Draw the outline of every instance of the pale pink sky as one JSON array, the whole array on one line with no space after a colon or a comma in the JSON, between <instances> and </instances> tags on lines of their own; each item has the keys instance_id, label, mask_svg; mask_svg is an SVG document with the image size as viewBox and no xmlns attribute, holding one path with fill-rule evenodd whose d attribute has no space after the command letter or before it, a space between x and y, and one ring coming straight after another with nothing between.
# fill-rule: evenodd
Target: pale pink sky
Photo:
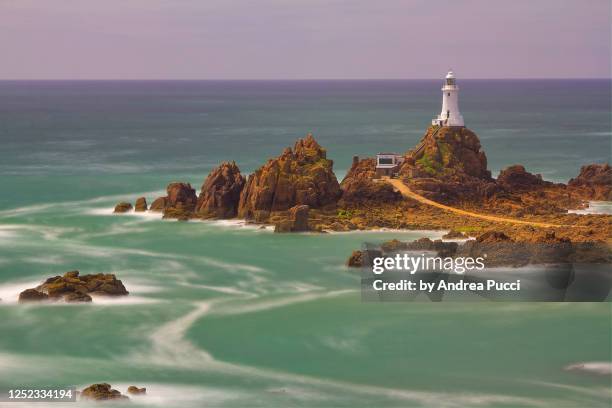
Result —
<instances>
[{"instance_id":1,"label":"pale pink sky","mask_svg":"<svg viewBox=\"0 0 612 408\"><path fill-rule=\"evenodd\" d=\"M296 79L329 78L439 78L450 66L463 78L540 78L611 77L611 0L0 0L0 79Z\"/></svg>"}]
</instances>

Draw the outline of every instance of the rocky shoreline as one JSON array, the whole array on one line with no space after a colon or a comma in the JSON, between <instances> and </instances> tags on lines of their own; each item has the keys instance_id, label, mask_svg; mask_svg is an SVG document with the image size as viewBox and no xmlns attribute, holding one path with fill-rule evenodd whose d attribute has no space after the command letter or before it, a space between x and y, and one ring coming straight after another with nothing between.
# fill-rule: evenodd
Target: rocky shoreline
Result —
<instances>
[{"instance_id":1,"label":"rocky shoreline","mask_svg":"<svg viewBox=\"0 0 612 408\"><path fill-rule=\"evenodd\" d=\"M274 225L276 232L369 230L382 228L397 229L445 229L472 236L495 230L518 240L531 241L541 228L495 222L456 214L404 197L389 184L376 179L376 159L354 157L352 167L340 184L333 171L333 160L309 133L304 139L298 139L292 148L286 148L278 157L270 159L247 178L241 174L236 162L223 162L208 175L201 187L199 196L189 183L177 182L167 185L166 196L156 198L148 208L145 197L138 198L134 210L160 212L167 219L244 219L250 223ZM544 181L541 175L531 174L522 165L513 165L501 171L496 180L487 168L487 159L476 134L467 128L437 127L433 126L428 129L417 147L406 152L397 176L413 191L431 200L458 208L491 215L500 214L521 220L554 224L560 226L547 232L575 241L609 241L612 228L612 216L599 214L571 214L567 211L584 208L590 200L612 200L612 170L608 164L592 164L582 167L579 174L566 184ZM123 202L116 206L115 213L132 211L132 204Z\"/></svg>"}]
</instances>

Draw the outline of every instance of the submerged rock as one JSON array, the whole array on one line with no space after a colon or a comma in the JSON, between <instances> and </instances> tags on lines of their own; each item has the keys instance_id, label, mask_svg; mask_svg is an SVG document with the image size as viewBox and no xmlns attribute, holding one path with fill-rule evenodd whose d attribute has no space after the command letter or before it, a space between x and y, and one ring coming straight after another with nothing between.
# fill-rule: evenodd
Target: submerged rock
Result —
<instances>
[{"instance_id":1,"label":"submerged rock","mask_svg":"<svg viewBox=\"0 0 612 408\"><path fill-rule=\"evenodd\" d=\"M129 397L122 395L118 390L112 389L110 384L104 383L98 384L93 384L86 388L82 390L80 394L81 398L99 401L108 400L128 400Z\"/></svg>"},{"instance_id":2,"label":"submerged rock","mask_svg":"<svg viewBox=\"0 0 612 408\"><path fill-rule=\"evenodd\" d=\"M146 388L140 388L136 386L132 385L128 387L127 392L128 394L137 395L142 395L146 394Z\"/></svg>"},{"instance_id":3,"label":"submerged rock","mask_svg":"<svg viewBox=\"0 0 612 408\"><path fill-rule=\"evenodd\" d=\"M147 211L148 207L147 206L147 202L145 197L138 197L135 203L135 211L138 212L142 212Z\"/></svg>"},{"instance_id":4,"label":"submerged rock","mask_svg":"<svg viewBox=\"0 0 612 408\"><path fill-rule=\"evenodd\" d=\"M346 263L348 267L362 267L364 264L364 253L363 251L355 250L357 251L353 251L351 255L348 259Z\"/></svg>"},{"instance_id":5,"label":"submerged rock","mask_svg":"<svg viewBox=\"0 0 612 408\"><path fill-rule=\"evenodd\" d=\"M123 213L131 211L132 209L133 208L131 203L125 202L121 202L117 204L114 209L114 213Z\"/></svg>"},{"instance_id":6,"label":"submerged rock","mask_svg":"<svg viewBox=\"0 0 612 408\"><path fill-rule=\"evenodd\" d=\"M224 162L218 167L212 170L204 182L201 188L201 193L197 200L196 211L198 215L203 217L226 218L232 218L237 215L241 192L246 182L245 177L241 175L240 171L235 162Z\"/></svg>"}]
</instances>

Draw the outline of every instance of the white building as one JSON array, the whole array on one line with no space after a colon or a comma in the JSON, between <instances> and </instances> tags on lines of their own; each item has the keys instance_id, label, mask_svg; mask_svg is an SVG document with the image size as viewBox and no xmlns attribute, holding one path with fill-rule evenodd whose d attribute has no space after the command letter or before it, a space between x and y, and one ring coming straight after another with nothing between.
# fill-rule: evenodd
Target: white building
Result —
<instances>
[{"instance_id":1,"label":"white building","mask_svg":"<svg viewBox=\"0 0 612 408\"><path fill-rule=\"evenodd\" d=\"M404 160L404 156L394 153L378 153L376 161L376 177L387 176L393 176L398 171L400 166Z\"/></svg>"},{"instance_id":2,"label":"white building","mask_svg":"<svg viewBox=\"0 0 612 408\"><path fill-rule=\"evenodd\" d=\"M464 127L464 120L460 112L458 102L458 95L459 91L454 74L451 69L446 76L444 84L441 90L443 94L441 113L431 121L433 125L453 127Z\"/></svg>"}]
</instances>

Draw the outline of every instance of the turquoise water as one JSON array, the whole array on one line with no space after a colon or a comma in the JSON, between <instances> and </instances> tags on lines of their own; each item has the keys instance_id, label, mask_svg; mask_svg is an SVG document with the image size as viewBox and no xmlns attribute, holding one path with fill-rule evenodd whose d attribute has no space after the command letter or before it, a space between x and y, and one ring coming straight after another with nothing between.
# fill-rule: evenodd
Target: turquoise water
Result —
<instances>
[{"instance_id":1,"label":"turquoise water","mask_svg":"<svg viewBox=\"0 0 612 408\"><path fill-rule=\"evenodd\" d=\"M0 307L0 387L21 386L85 385L106 381L123 391L131 384L148 387L148 396L134 401L129 406L199 407L372 406L419 407L610 407L610 376L563 368L576 363L611 363L611 304L453 303L361 303L358 275L342 266L347 256L365 242L440 236L440 232L373 232L283 235L233 222L162 222L157 215L111 215L115 202L145 194L149 200L161 194L166 183L179 179L199 186L210 169L221 160L234 159L247 173L310 129L327 149L340 175L348 168L353 154L367 155L380 150L406 150L417 141L439 105L439 81L347 82L170 82L60 83L0 82ZM610 160L610 81L462 81L461 107L468 126L479 134L494 171L518 162L552 180L563 181L576 174L580 164ZM14 303L18 292L48 277L74 268L84 273L115 272L132 294L124 299L96 300L90 305L25 306Z\"/></svg>"}]
</instances>

